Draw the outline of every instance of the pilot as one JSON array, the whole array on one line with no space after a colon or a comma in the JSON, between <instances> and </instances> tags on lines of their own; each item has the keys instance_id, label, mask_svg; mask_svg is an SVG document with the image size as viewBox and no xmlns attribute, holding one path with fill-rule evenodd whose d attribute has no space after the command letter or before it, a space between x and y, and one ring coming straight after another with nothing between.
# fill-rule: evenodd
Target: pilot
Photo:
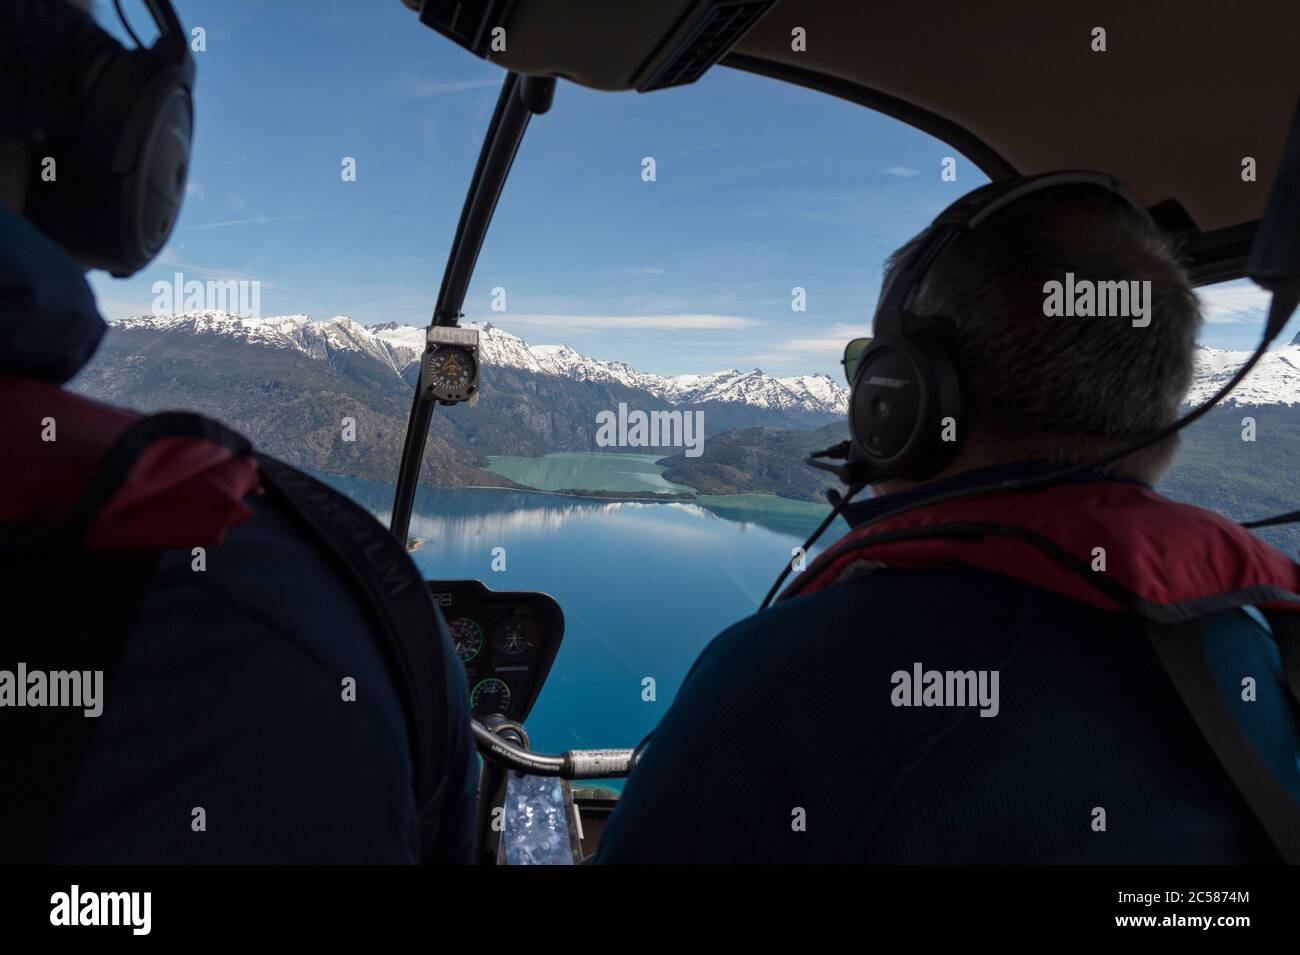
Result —
<instances>
[{"instance_id":1,"label":"pilot","mask_svg":"<svg viewBox=\"0 0 1300 955\"><path fill-rule=\"evenodd\" d=\"M55 177L42 177L43 161L89 120L83 107L96 79L86 49L122 50L89 16L90 2L7 0L0 7L0 403L0 585L7 620L0 634L0 670L11 678L0 694L0 742L6 765L0 788L0 860L99 863L252 862L466 862L472 860L475 772L465 680L441 618L401 546L386 558L384 584L402 579L412 618L427 620L410 674L399 676L362 575L288 504L287 486L305 487L370 541L392 541L383 527L286 466L253 458L241 438L196 416L143 417L82 398L65 386L90 359L106 330L80 263L66 251L104 223L74 216L57 239L32 218L36 190L86 187L80 176L103 173L114 156L101 145L102 167L60 163ZM39 672L43 660L66 688L71 671L95 674L84 686L103 686L102 708L52 708L47 694L13 683L13 674ZM408 713L412 698L423 701L418 733ZM282 490L270 493L273 470Z\"/></svg>"},{"instance_id":2,"label":"pilot","mask_svg":"<svg viewBox=\"0 0 1300 955\"><path fill-rule=\"evenodd\" d=\"M1201 732L1182 694L1218 696L1258 757L1260 767L1293 801L1300 797L1296 714L1274 635L1294 632L1295 595L1300 577L1293 561L1219 515L1170 501L1151 490L1176 454L1176 435L1094 469L1092 463L1176 421L1189 386L1201 313L1176 249L1140 208L1108 189L1079 183L1035 190L1000 208L943 249L915 290L910 314L932 322L965 393L961 443L933 473L884 481L844 511L851 533L793 581L792 593L723 632L703 651L641 757L604 832L599 862L1112 863L1264 863L1286 857L1277 840L1296 840L1251 812L1244 787ZM1149 323L1140 328L1128 319L1047 317L1044 290L1069 273L1096 281L1150 282ZM1165 655L1200 654L1213 679L1176 689ZM1011 528L992 537L934 536L934 524ZM995 485L1056 474L1073 464L1085 471L1040 485L997 491ZM922 237L916 237L886 264L887 284ZM1171 645L1167 625L1194 612L1200 617ZM1263 614L1245 598L1250 595L1281 601Z\"/></svg>"}]
</instances>

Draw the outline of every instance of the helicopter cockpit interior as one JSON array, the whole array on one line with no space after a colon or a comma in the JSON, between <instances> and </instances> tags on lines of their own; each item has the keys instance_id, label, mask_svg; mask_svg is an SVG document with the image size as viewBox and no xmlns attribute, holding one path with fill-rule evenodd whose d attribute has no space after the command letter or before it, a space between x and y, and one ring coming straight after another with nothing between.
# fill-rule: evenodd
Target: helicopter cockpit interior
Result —
<instances>
[{"instance_id":1,"label":"helicopter cockpit interior","mask_svg":"<svg viewBox=\"0 0 1300 955\"><path fill-rule=\"evenodd\" d=\"M0 376L24 400L27 456L11 470L31 507L5 518L10 591L26 600L10 643L26 654L68 652L35 634L48 617L113 678L141 619L171 633L194 616L236 669L219 680L161 636L137 654L134 693L169 697L89 728L58 712L56 751L11 720L4 745L52 771L0 782L10 820L48 820L18 856L55 859L65 807L81 794L82 852L219 861L232 817L265 858L432 861L439 850L482 866L605 863L663 753L675 757L654 808L698 794L717 811L734 777L785 796L762 751L786 729L807 780L870 761L808 744L785 690L803 680L804 708L838 730L859 717L866 685L898 705L858 660L878 605L861 576L962 563L905 546L940 537L980 573L1020 544L1021 586L1145 628L1162 665L1161 627L1184 626L1206 593L1157 601L1042 534L968 516L929 523L921 508L1090 482L1139 453L1174 446L1219 406L1222 427L1191 466L1210 500L1168 496L1230 523L1228 569L1274 573L1223 589L1278 645L1298 646L1300 567L1279 547L1274 562L1236 557L1300 520L1291 492L1300 346L1281 337L1300 301L1300 2L1171 0L986 4L972 0L398 0L336 4L207 6L208 24L181 24L184 0L137 0L159 32L112 0L119 23L96 27L92 1L69 10L78 117L56 177L42 126L0 153L49 175L29 206L0 194L0 226L26 232L0 285L11 319L44 305L88 334L80 357ZM1030 437L1082 436L1081 448L1027 445L952 469L961 439L944 435L970 405L950 345L964 301L935 314L911 308L932 263L997 210L1058 185L1088 191L1134 235L1164 245L1189 377L1153 425L1062 429L1056 403ZM1188 705L1192 755L1213 755L1262 828L1300 862L1294 800L1236 784L1260 760L1223 758L1235 736ZM711 734L698 728L756 684L733 659L713 672L732 692L717 692L700 662L746 622L781 620L773 636L775 691ZM1270 487L1258 489L1253 420L1228 401L1277 370ZM864 607L819 624L794 600L851 580ZM103 573L73 603L27 555L36 552L61 574L67 550ZM80 303L28 295L32 249L47 251ZM1165 585L1173 518L1131 562L1140 581ZM1175 703L1214 687L1181 657L1157 673ZM228 109L213 110L202 182L193 180L196 88ZM1056 321L1024 256L1007 256L1031 318ZM1147 371L1174 365L1162 351L1140 366L1110 352L1140 392L1125 408L1157 404ZM970 471L1028 463L1045 469L968 489L940 484ZM885 778L826 788L851 802L901 787L912 763ZM627 395L645 398L644 416L673 440L630 438ZM48 482L27 461L75 453L77 472ZM827 633L841 639L816 682L805 646ZM880 504L865 523L917 520L862 539L851 506ZM1079 351L1087 324L1057 322L1040 335ZM677 857L708 861L705 823L682 836ZM1300 649L1272 669L1300 704ZM981 352L1024 365L1019 328ZM85 413L86 446L55 437L78 431L41 401ZM808 282L787 258L837 291L809 314ZM807 800L762 817L785 840ZM834 847L868 845L874 821L852 820ZM953 829L924 818L934 857L944 861ZM956 648L972 645L967 605L953 601ZM846 131L848 114L893 126L910 159L874 125ZM1202 323L1200 293L1234 283L1214 314ZM436 813L459 786L458 823L440 832ZM171 272L146 315L147 266ZM598 458L599 481L573 476L568 457ZM1107 484L1160 498L1164 490L1124 474ZM1227 460L1254 497L1220 487ZM0 326L0 347L46 342ZM1070 582L1053 591L1032 575L1048 565ZM1201 323L1230 343L1204 357ZM963 294L1008 315L985 284ZM252 558L220 564L240 532ZM246 284L285 310L263 317ZM274 820L253 790L284 795ZM697 786L696 771L718 763L718 786ZM220 592L201 612L194 579ZM896 566L867 548L900 544ZM585 335L586 355L550 335ZM178 225L182 200L206 213ZM1096 527L1088 497L1074 526ZM49 9L23 0L38 27ZM785 128L812 103L807 128ZM719 753L749 760L728 773ZM992 823L980 847L1002 845ZM871 738L868 719L844 732Z\"/></svg>"},{"instance_id":2,"label":"helicopter cockpit interior","mask_svg":"<svg viewBox=\"0 0 1300 955\"><path fill-rule=\"evenodd\" d=\"M1059 169L1103 169L1129 184L1156 220L1181 237L1197 284L1249 275L1279 279L1291 266L1275 241L1270 266L1257 236L1267 213L1281 230L1278 195L1223 173L1243 163L1236 145L1244 136L1254 142L1260 183L1285 177L1284 143L1296 137L1296 61L1291 40L1300 30L1300 11L1273 10L1290 28L1245 15L1225 21L1213 3L1131 5L1108 11L1104 25L1113 45L1103 57L1076 40L1096 28L1087 13L1052 4L1017 8L1014 15L997 14L978 4L944 2L925 9L897 0L871 4L828 0L686 0L638 5L569 0L559 2L403 0L420 23L503 70L501 90L463 208L438 297L410 417L392 512L392 534L405 540L434 407L472 399L480 386L476 335L457 328L470 276L517 151L531 122L541 122L568 83L621 95L645 95L693 83L709 69L744 70L859 104L914 126L962 151L993 181ZM521 819L540 811L573 847L572 862L591 856L618 793L584 788L574 801L567 780L624 777L635 767L640 748L539 755L530 751L524 723L563 634L561 609L542 595L497 594L465 581L429 583L444 610L474 693L475 729L486 764L480 793L483 859L516 862L530 852ZM1231 69L1200 68L1195 51L1235 57ZM488 823L505 802L522 808L523 817L506 810L503 836ZM525 778L566 780L523 793Z\"/></svg>"}]
</instances>

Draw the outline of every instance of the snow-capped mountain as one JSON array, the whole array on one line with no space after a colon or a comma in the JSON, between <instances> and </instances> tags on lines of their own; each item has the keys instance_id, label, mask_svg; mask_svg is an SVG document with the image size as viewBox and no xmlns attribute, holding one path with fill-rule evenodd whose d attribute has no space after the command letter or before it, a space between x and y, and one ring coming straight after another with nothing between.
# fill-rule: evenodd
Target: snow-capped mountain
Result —
<instances>
[{"instance_id":1,"label":"snow-capped mountain","mask_svg":"<svg viewBox=\"0 0 1300 955\"><path fill-rule=\"evenodd\" d=\"M757 369L745 373L735 368L709 374L667 376L641 372L622 362L597 359L582 355L567 345L533 345L489 323L464 323L480 330L480 348L485 364L511 367L583 381L609 381L645 391L676 404L693 404L709 402L738 403L760 408L846 414L848 390L823 374L778 379ZM424 329L391 324L374 327L376 336L396 347L421 347L424 340Z\"/></svg>"},{"instance_id":2,"label":"snow-capped mountain","mask_svg":"<svg viewBox=\"0 0 1300 955\"><path fill-rule=\"evenodd\" d=\"M847 412L848 390L823 374L776 378L756 368L747 372L733 369L707 374L667 376L641 372L622 362L601 360L582 355L566 345L534 345L489 323L464 323L480 330L480 352L483 364L589 382L610 382L641 390L673 404L721 403L772 410L841 415ZM352 353L376 359L399 376L418 360L425 343L425 329L391 323L366 327L343 315L318 322L303 314L255 319L222 312L209 311L184 314L134 317L112 323L122 329L190 332L196 335L215 335L252 344L297 350L316 360L332 362Z\"/></svg>"},{"instance_id":3,"label":"snow-capped mountain","mask_svg":"<svg viewBox=\"0 0 1300 955\"><path fill-rule=\"evenodd\" d=\"M734 368L707 374L686 374L672 377L638 371L626 363L586 357L566 345L533 345L491 323L469 323L465 325L480 329L480 353L485 364L584 382L610 382L637 389L674 404L718 403L779 411L798 411L839 416L847 412L848 389L826 374L777 378L757 369L743 371ZM417 361L424 347L425 329L393 323L366 327L343 315L319 322L301 314L254 319L223 312L210 311L185 314L135 317L112 323L122 328L161 331L187 331L197 335L216 335L248 343L296 350L316 360L331 362L348 355L364 355L377 361L399 376ZM1248 377L1224 403L1232 405L1300 405L1300 335L1288 345L1270 350ZM1198 347L1188 403L1198 403L1216 392L1248 357L1250 352Z\"/></svg>"},{"instance_id":4,"label":"snow-capped mountain","mask_svg":"<svg viewBox=\"0 0 1300 955\"><path fill-rule=\"evenodd\" d=\"M1300 334L1290 344L1271 349L1262 356L1258 364L1224 401L1223 405L1300 405ZM1187 397L1188 403L1199 403L1213 396L1249 358L1251 352L1226 350L1197 346L1193 382Z\"/></svg>"},{"instance_id":5,"label":"snow-capped mountain","mask_svg":"<svg viewBox=\"0 0 1300 955\"><path fill-rule=\"evenodd\" d=\"M197 335L210 335L248 344L297 350L316 360L327 361L339 353L359 353L371 357L392 368L395 374L417 359L423 347L423 332L408 343L400 338L381 337L372 329L355 322L346 316L337 316L327 321L315 321L306 315L290 315L261 318L249 318L222 311L205 311L181 314L143 315L110 322L110 326L132 331L187 332Z\"/></svg>"}]
</instances>

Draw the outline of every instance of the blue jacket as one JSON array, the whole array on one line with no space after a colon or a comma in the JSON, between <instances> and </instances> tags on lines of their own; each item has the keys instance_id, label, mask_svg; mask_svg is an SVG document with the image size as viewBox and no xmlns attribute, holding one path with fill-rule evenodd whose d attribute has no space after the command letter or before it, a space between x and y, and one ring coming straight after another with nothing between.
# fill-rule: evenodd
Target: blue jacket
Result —
<instances>
[{"instance_id":1,"label":"blue jacket","mask_svg":"<svg viewBox=\"0 0 1300 955\"><path fill-rule=\"evenodd\" d=\"M599 862L1276 863L1277 854L1209 749L1159 663L1138 618L1104 611L1015 579L967 567L886 570L781 602L725 631L701 654L657 731L604 832ZM1220 690L1252 744L1295 797L1300 800L1300 741L1276 646L1255 611L1227 610L1207 619L1202 635ZM928 670L999 670L998 715L984 720L976 707L901 708L891 702L891 675L920 663ZM949 482L956 488L1033 473L1039 466L1028 464L962 474ZM898 495L857 504L848 515L854 526L906 499ZM1257 701L1241 700L1241 675L1257 678Z\"/></svg>"},{"instance_id":2,"label":"blue jacket","mask_svg":"<svg viewBox=\"0 0 1300 955\"><path fill-rule=\"evenodd\" d=\"M261 498L251 498L253 517L230 531L223 546L208 549L206 573L191 573L189 552L164 552L72 794L55 856L59 862L415 862L419 855L409 747L402 706L380 644L347 586L324 557ZM73 261L30 224L0 205L0 373L62 383L88 361L106 329L88 285ZM444 733L450 787L435 855L440 862L471 862L476 773L464 674L439 615L447 681ZM356 678L357 702L341 702L342 678ZM192 811L205 810L206 832L192 831Z\"/></svg>"}]
</instances>

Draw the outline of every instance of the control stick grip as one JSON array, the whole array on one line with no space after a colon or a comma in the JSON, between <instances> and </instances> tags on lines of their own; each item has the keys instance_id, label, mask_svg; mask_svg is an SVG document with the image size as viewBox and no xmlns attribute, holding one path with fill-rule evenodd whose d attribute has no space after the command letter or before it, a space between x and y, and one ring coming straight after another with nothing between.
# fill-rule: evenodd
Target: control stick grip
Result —
<instances>
[{"instance_id":1,"label":"control stick grip","mask_svg":"<svg viewBox=\"0 0 1300 955\"><path fill-rule=\"evenodd\" d=\"M605 778L626 776L630 769L633 749L594 749L570 751L564 754L567 761L568 778Z\"/></svg>"},{"instance_id":2,"label":"control stick grip","mask_svg":"<svg viewBox=\"0 0 1300 955\"><path fill-rule=\"evenodd\" d=\"M603 749L570 751L557 755L535 753L517 744L510 739L517 724L489 718L488 725L477 720L471 720L471 726L481 757L499 766L531 775L558 777L567 779L586 778L611 778L628 776L634 751L630 749ZM522 741L527 746L526 733Z\"/></svg>"}]
</instances>

